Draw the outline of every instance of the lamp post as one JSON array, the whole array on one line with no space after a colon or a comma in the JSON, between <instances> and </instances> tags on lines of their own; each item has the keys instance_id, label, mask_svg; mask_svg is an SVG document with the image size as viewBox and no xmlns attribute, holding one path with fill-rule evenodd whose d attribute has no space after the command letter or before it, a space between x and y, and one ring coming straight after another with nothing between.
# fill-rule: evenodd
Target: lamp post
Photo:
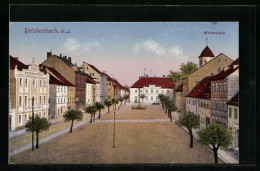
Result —
<instances>
[{"instance_id":1,"label":"lamp post","mask_svg":"<svg viewBox=\"0 0 260 171\"><path fill-rule=\"evenodd\" d=\"M113 148L115 148L115 110L114 112L114 125L113 138Z\"/></svg>"},{"instance_id":2,"label":"lamp post","mask_svg":"<svg viewBox=\"0 0 260 171\"><path fill-rule=\"evenodd\" d=\"M33 128L34 124L34 97L32 97L32 128ZM34 151L34 134L33 129L32 130L32 151Z\"/></svg>"}]
</instances>

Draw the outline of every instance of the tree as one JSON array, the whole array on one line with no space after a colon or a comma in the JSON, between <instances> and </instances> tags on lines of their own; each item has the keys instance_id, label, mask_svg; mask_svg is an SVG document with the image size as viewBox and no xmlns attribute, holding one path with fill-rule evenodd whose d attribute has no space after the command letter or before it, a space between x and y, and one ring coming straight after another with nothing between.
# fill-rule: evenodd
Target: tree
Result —
<instances>
[{"instance_id":1,"label":"tree","mask_svg":"<svg viewBox=\"0 0 260 171\"><path fill-rule=\"evenodd\" d=\"M174 103L171 102L168 108L168 117L170 117L171 122L172 120L172 116L171 112L178 110L177 109L177 108Z\"/></svg>"},{"instance_id":2,"label":"tree","mask_svg":"<svg viewBox=\"0 0 260 171\"><path fill-rule=\"evenodd\" d=\"M34 118L34 122L32 125L32 117L29 117L29 119L25 125L26 129L26 131L31 132L36 132L36 149L40 148L39 147L39 133L43 131L47 131L49 128L48 122L46 118L40 118L39 115L36 115Z\"/></svg>"},{"instance_id":3,"label":"tree","mask_svg":"<svg viewBox=\"0 0 260 171\"><path fill-rule=\"evenodd\" d=\"M125 105L126 103L126 101L129 97L129 95L124 95Z\"/></svg>"},{"instance_id":4,"label":"tree","mask_svg":"<svg viewBox=\"0 0 260 171\"><path fill-rule=\"evenodd\" d=\"M119 100L121 103L120 105L122 105L122 103L124 100L124 98L122 97L120 97Z\"/></svg>"},{"instance_id":5,"label":"tree","mask_svg":"<svg viewBox=\"0 0 260 171\"><path fill-rule=\"evenodd\" d=\"M195 128L193 129L199 128L200 124L200 120L199 116L197 116L191 112L186 112L179 116L179 118L177 122L176 122L179 126L183 126L187 128L190 134L190 148L194 147L193 146L193 136L192 129Z\"/></svg>"},{"instance_id":6,"label":"tree","mask_svg":"<svg viewBox=\"0 0 260 171\"><path fill-rule=\"evenodd\" d=\"M159 94L158 97L162 105L164 111L164 107L162 101L164 97L164 95L163 94Z\"/></svg>"},{"instance_id":7,"label":"tree","mask_svg":"<svg viewBox=\"0 0 260 171\"><path fill-rule=\"evenodd\" d=\"M105 103L105 104L108 108L108 114L109 112L110 107L112 104L112 102L106 99L104 103Z\"/></svg>"},{"instance_id":8,"label":"tree","mask_svg":"<svg viewBox=\"0 0 260 171\"><path fill-rule=\"evenodd\" d=\"M213 122L207 127L197 132L198 138L201 143L209 147L214 153L215 162L217 165L218 161L218 154L217 154L219 147L227 148L232 142L233 136L232 138L232 133L230 129L225 127L222 125L215 122ZM212 148L208 146L211 145L212 147Z\"/></svg>"},{"instance_id":9,"label":"tree","mask_svg":"<svg viewBox=\"0 0 260 171\"><path fill-rule=\"evenodd\" d=\"M179 81L181 79L186 77L190 74L196 70L197 70L198 66L198 65L190 61L189 62L180 64L180 72L176 72L171 70L170 71L169 75L167 77L172 79L175 82Z\"/></svg>"},{"instance_id":10,"label":"tree","mask_svg":"<svg viewBox=\"0 0 260 171\"><path fill-rule=\"evenodd\" d=\"M90 106L86 108L85 107L85 111L91 115L90 119L90 123L92 123L92 120L94 123L95 116L94 116L97 110L97 107L95 105L91 105L93 106Z\"/></svg>"},{"instance_id":11,"label":"tree","mask_svg":"<svg viewBox=\"0 0 260 171\"><path fill-rule=\"evenodd\" d=\"M74 120L81 121L83 118L83 114L80 110L72 109L70 110L68 110L63 116L65 119L65 121L72 121L71 124L70 133L72 133L73 125Z\"/></svg>"},{"instance_id":12,"label":"tree","mask_svg":"<svg viewBox=\"0 0 260 171\"><path fill-rule=\"evenodd\" d=\"M95 105L98 111L99 111L99 115L98 118L102 117L101 116L101 109L104 109L104 105L102 103L98 102L96 102Z\"/></svg>"},{"instance_id":13,"label":"tree","mask_svg":"<svg viewBox=\"0 0 260 171\"><path fill-rule=\"evenodd\" d=\"M116 111L116 106L119 102L119 99L115 99L115 109Z\"/></svg>"},{"instance_id":14,"label":"tree","mask_svg":"<svg viewBox=\"0 0 260 171\"><path fill-rule=\"evenodd\" d=\"M140 97L142 100L142 102L144 98L146 98L145 94L141 94Z\"/></svg>"}]
</instances>

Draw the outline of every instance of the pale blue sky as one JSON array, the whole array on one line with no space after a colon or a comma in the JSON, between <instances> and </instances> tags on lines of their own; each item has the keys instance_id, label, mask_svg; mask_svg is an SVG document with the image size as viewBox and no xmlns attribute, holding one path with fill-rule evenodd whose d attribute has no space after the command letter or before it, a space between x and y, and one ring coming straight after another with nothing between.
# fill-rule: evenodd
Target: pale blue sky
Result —
<instances>
[{"instance_id":1,"label":"pale blue sky","mask_svg":"<svg viewBox=\"0 0 260 171\"><path fill-rule=\"evenodd\" d=\"M180 63L192 61L198 64L198 57L206 45L206 38L208 38L208 45L216 57L219 53L224 53L232 59L238 58L238 22L219 22L215 23L209 22L121 22L114 23L108 22L63 22L49 23L15 22L10 24L10 55L17 57L25 64L30 64L34 57L38 65L46 59L46 53L51 49L54 54L58 55L71 56L73 63L80 65L85 61L96 66L101 71L105 71L109 74L114 74L123 85L131 86L145 70L149 75L152 69L152 76L158 76L167 75L170 69L175 71L179 70ZM62 30L70 30L70 33L35 33L25 34L25 28L32 29L46 29L44 28ZM203 31L219 31L226 33L222 35L205 35Z\"/></svg>"}]
</instances>

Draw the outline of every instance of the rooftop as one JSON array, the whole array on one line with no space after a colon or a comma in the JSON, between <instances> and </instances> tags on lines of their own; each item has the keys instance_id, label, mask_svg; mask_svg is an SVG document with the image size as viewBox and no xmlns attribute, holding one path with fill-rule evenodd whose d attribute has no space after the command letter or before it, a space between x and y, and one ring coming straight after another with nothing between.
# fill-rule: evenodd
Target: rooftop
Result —
<instances>
[{"instance_id":1,"label":"rooftop","mask_svg":"<svg viewBox=\"0 0 260 171\"><path fill-rule=\"evenodd\" d=\"M232 97L227 103L228 105L239 106L239 93L238 93Z\"/></svg>"},{"instance_id":2,"label":"rooftop","mask_svg":"<svg viewBox=\"0 0 260 171\"><path fill-rule=\"evenodd\" d=\"M199 57L197 58L204 57L215 57L211 50L207 45L201 53Z\"/></svg>"},{"instance_id":3,"label":"rooftop","mask_svg":"<svg viewBox=\"0 0 260 171\"><path fill-rule=\"evenodd\" d=\"M158 87L165 88L173 88L174 80L173 82L170 78L160 77L142 77L134 83L131 87L132 88L138 88L149 87L149 85L154 85Z\"/></svg>"},{"instance_id":4,"label":"rooftop","mask_svg":"<svg viewBox=\"0 0 260 171\"><path fill-rule=\"evenodd\" d=\"M24 69L28 69L28 65L26 65L18 60L18 57L17 59L13 57L10 55L10 60L9 58L10 62L10 69L13 70L14 70L16 65L17 65L17 69L20 70Z\"/></svg>"}]
</instances>

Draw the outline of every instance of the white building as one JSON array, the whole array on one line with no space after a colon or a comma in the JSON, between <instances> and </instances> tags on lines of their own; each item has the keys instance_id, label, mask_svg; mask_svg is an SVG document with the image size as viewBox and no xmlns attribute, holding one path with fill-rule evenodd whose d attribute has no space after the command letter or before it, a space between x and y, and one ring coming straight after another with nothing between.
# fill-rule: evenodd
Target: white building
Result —
<instances>
[{"instance_id":1,"label":"white building","mask_svg":"<svg viewBox=\"0 0 260 171\"><path fill-rule=\"evenodd\" d=\"M173 101L173 86L174 82L169 78L161 77L141 77L131 86L130 91L130 103L137 103L139 100L139 94L144 94L146 97L144 99L140 99L140 102L151 104L152 103L159 103L159 99L158 96L159 94L163 94L168 97L170 101Z\"/></svg>"},{"instance_id":2,"label":"white building","mask_svg":"<svg viewBox=\"0 0 260 171\"><path fill-rule=\"evenodd\" d=\"M96 83L93 79L93 78L87 75L86 82L86 106L90 106L94 104L95 102L95 95L96 87Z\"/></svg>"},{"instance_id":3,"label":"white building","mask_svg":"<svg viewBox=\"0 0 260 171\"><path fill-rule=\"evenodd\" d=\"M24 126L27 121L32 114L32 100L34 97L34 114L38 114L41 117L48 119L48 111L49 105L48 101L49 97L49 74L46 74L40 71L38 66L36 64L34 59L33 59L31 64L28 69L17 70L17 65L14 70L14 75L16 82L16 96L15 119L15 123L11 123L12 130L17 129L15 128ZM10 120L13 122L13 119Z\"/></svg>"}]
</instances>

